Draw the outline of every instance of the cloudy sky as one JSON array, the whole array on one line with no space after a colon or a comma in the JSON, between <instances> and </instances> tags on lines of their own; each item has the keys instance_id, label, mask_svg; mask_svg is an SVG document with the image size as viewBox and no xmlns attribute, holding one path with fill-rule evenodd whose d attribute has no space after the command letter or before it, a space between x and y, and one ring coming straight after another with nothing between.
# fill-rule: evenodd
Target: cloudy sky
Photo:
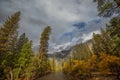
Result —
<instances>
[{"instance_id":1,"label":"cloudy sky","mask_svg":"<svg viewBox=\"0 0 120 80\"><path fill-rule=\"evenodd\" d=\"M98 33L99 33L99 31L100 27L104 27L106 21L104 19L100 18L97 16L97 12L96 3L93 3L93 0L0 0L0 25L4 22L6 18L12 14L17 11L21 11L21 15L20 28L19 30L20 34L24 32L26 32L27 36L32 40L33 40L33 44L34 46L38 46L39 45L39 41L40 35L44 28L48 25L52 27L52 31L51 36L49 43L50 43L50 49L49 47L50 52L59 50L60 48L63 49L70 45L73 45L77 43L84 42L88 40L92 37L93 32Z\"/></svg>"}]
</instances>

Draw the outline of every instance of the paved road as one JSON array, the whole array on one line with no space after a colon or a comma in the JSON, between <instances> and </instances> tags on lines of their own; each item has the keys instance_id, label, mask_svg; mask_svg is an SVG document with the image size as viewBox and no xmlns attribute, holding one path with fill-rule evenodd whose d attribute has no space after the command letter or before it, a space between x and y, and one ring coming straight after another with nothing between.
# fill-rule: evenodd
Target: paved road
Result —
<instances>
[{"instance_id":1,"label":"paved road","mask_svg":"<svg viewBox=\"0 0 120 80\"><path fill-rule=\"evenodd\" d=\"M37 80L68 80L62 72L55 72L57 73L52 73L40 78L40 79Z\"/></svg>"}]
</instances>

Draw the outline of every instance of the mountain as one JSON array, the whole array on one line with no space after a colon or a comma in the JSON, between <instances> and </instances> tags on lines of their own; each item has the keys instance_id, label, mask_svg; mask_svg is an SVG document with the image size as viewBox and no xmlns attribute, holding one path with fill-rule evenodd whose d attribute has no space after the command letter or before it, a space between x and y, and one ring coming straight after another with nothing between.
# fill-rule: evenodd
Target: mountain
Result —
<instances>
[{"instance_id":1,"label":"mountain","mask_svg":"<svg viewBox=\"0 0 120 80\"><path fill-rule=\"evenodd\" d=\"M80 43L73 46L68 49L64 49L64 50L58 52L54 52L53 54L48 54L48 57L51 58L52 58L54 54L57 59L58 58L62 59L68 57L70 56L68 55L73 55L75 53L73 52L77 50L77 46L82 45L84 46L85 45L87 44L89 48L91 53L92 53L92 40L89 40L83 43ZM85 47L83 47L83 48L84 48Z\"/></svg>"},{"instance_id":2,"label":"mountain","mask_svg":"<svg viewBox=\"0 0 120 80\"><path fill-rule=\"evenodd\" d=\"M71 49L67 50L63 50L59 52L55 52L52 54L48 54L48 57L51 58L54 56L58 59L58 58L61 59L66 58L69 54L71 50Z\"/></svg>"}]
</instances>

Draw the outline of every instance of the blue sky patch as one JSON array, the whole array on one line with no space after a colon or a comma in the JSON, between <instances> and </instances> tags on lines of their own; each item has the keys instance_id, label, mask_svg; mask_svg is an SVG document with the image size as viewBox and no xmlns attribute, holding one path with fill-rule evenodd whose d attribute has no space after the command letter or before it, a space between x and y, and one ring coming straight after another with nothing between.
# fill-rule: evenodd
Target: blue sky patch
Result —
<instances>
[{"instance_id":1,"label":"blue sky patch","mask_svg":"<svg viewBox=\"0 0 120 80\"><path fill-rule=\"evenodd\" d=\"M60 38L62 40L66 39L64 38L69 38L70 43L71 42L74 36L74 33L72 32L67 32L63 34Z\"/></svg>"},{"instance_id":2,"label":"blue sky patch","mask_svg":"<svg viewBox=\"0 0 120 80\"><path fill-rule=\"evenodd\" d=\"M87 24L84 22L78 22L80 23L73 24L73 26L79 29L84 28Z\"/></svg>"}]
</instances>

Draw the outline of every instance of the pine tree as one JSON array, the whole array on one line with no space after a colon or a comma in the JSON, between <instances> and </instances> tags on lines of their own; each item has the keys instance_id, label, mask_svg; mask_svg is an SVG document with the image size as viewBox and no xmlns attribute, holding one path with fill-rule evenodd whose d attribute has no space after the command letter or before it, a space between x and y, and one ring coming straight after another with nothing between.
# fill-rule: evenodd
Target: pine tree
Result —
<instances>
[{"instance_id":1,"label":"pine tree","mask_svg":"<svg viewBox=\"0 0 120 80\"><path fill-rule=\"evenodd\" d=\"M3 71L7 71L6 72L8 75L10 71L10 76L11 80L13 80L13 71L12 71L15 64L14 61L14 53L16 41L18 33L17 31L18 27L18 22L20 19L20 12L16 12L16 13L12 15L12 16L8 18L0 29L0 70L3 66L5 68L3 69L7 69Z\"/></svg>"},{"instance_id":2,"label":"pine tree","mask_svg":"<svg viewBox=\"0 0 120 80\"><path fill-rule=\"evenodd\" d=\"M100 52L104 52L105 51L102 43L102 39L100 34L97 34L93 33L93 37L92 41L93 45L93 49L94 55L95 53L98 57Z\"/></svg>"},{"instance_id":3,"label":"pine tree","mask_svg":"<svg viewBox=\"0 0 120 80\"><path fill-rule=\"evenodd\" d=\"M103 42L105 50L105 53L109 54L113 54L114 43L109 33L105 30L101 28L101 35Z\"/></svg>"},{"instance_id":4,"label":"pine tree","mask_svg":"<svg viewBox=\"0 0 120 80\"><path fill-rule=\"evenodd\" d=\"M25 33L24 33L20 35L18 39L16 39L16 43L14 52L14 56L15 68L13 69L14 71L14 77L15 79L18 75L18 73L20 70L19 58L21 57L21 51L24 45L28 43L29 42L28 38L27 38ZM32 42L31 43L32 45Z\"/></svg>"},{"instance_id":5,"label":"pine tree","mask_svg":"<svg viewBox=\"0 0 120 80\"><path fill-rule=\"evenodd\" d=\"M43 61L47 56L46 57L48 50L48 44L49 36L51 32L51 30L50 26L49 26L45 28L41 35L40 42L39 55L40 61Z\"/></svg>"},{"instance_id":6,"label":"pine tree","mask_svg":"<svg viewBox=\"0 0 120 80\"><path fill-rule=\"evenodd\" d=\"M97 2L98 6L97 6L99 13L99 15L105 17L109 17L113 15L114 14L119 14L120 16L119 10L120 12L120 0L95 0L93 1Z\"/></svg>"},{"instance_id":7,"label":"pine tree","mask_svg":"<svg viewBox=\"0 0 120 80\"><path fill-rule=\"evenodd\" d=\"M22 34L21 34L17 41L16 48L16 52L18 55L21 50L23 45L28 42L28 38L27 38L25 33L24 33Z\"/></svg>"},{"instance_id":8,"label":"pine tree","mask_svg":"<svg viewBox=\"0 0 120 80\"><path fill-rule=\"evenodd\" d=\"M106 28L107 26L106 30L107 28L107 33L109 34L112 39L113 43L114 41L114 45L113 49L114 47L113 52L114 54L120 56L119 52L120 46L119 48L120 44L120 17L115 17L111 19L109 23L110 24L107 24Z\"/></svg>"},{"instance_id":9,"label":"pine tree","mask_svg":"<svg viewBox=\"0 0 120 80\"><path fill-rule=\"evenodd\" d=\"M17 12L14 14L6 20L6 21L0 29L0 55L5 54L9 54L10 52L10 55L13 51L13 47L15 43L16 40L15 40L18 33L17 32L18 26L18 22L20 19L19 15L20 17L20 12Z\"/></svg>"},{"instance_id":10,"label":"pine tree","mask_svg":"<svg viewBox=\"0 0 120 80\"><path fill-rule=\"evenodd\" d=\"M26 73L26 68L31 66L27 66L30 64L32 52L32 43L33 42L29 41L23 45L21 50L20 53L20 54L17 65L18 65L19 69L17 75L16 79L17 77L18 79L18 76L21 72L22 76L21 74L22 77L26 77L29 76L27 71Z\"/></svg>"},{"instance_id":11,"label":"pine tree","mask_svg":"<svg viewBox=\"0 0 120 80\"><path fill-rule=\"evenodd\" d=\"M28 42L28 38L27 38L25 33L24 33L20 35L16 42L14 53L15 53L16 61L17 61L20 55L20 52L24 44L26 44Z\"/></svg>"},{"instance_id":12,"label":"pine tree","mask_svg":"<svg viewBox=\"0 0 120 80\"><path fill-rule=\"evenodd\" d=\"M23 66L24 67L29 60L30 57L32 53L32 45L30 41L29 41L25 44L24 44L20 52L20 56L19 60L18 60L22 67Z\"/></svg>"},{"instance_id":13,"label":"pine tree","mask_svg":"<svg viewBox=\"0 0 120 80\"><path fill-rule=\"evenodd\" d=\"M41 69L42 73L43 74L44 74L48 71L50 66L47 59L48 45L49 36L51 32L51 30L50 26L49 26L45 28L41 35L40 42L39 55L39 57L41 65L40 71Z\"/></svg>"}]
</instances>

